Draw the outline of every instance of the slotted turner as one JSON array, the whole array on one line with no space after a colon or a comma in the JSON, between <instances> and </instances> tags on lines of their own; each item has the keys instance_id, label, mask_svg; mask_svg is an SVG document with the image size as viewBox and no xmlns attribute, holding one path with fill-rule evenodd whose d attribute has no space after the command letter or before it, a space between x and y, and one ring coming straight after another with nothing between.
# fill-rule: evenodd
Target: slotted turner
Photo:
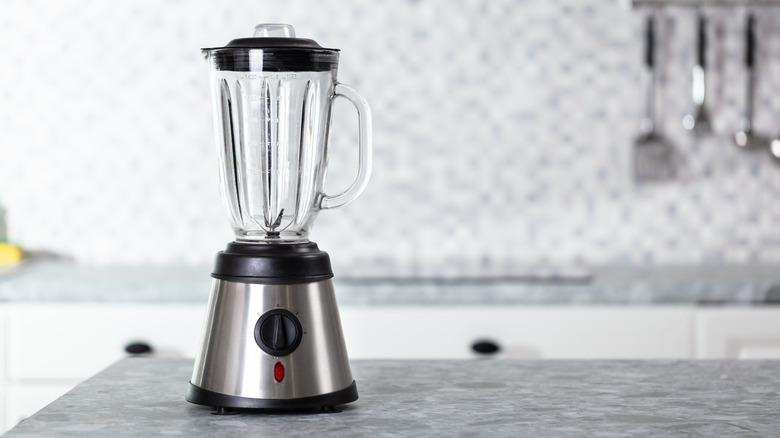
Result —
<instances>
[{"instance_id":1,"label":"slotted turner","mask_svg":"<svg viewBox=\"0 0 780 438\"><path fill-rule=\"evenodd\" d=\"M652 13L647 17L645 33L646 39L644 70L642 76L642 87L644 91L644 112L640 127L640 134L635 141L633 159L635 181L639 183L661 181L672 179L676 176L675 152L672 146L657 130L655 102L655 19Z\"/></svg>"}]
</instances>

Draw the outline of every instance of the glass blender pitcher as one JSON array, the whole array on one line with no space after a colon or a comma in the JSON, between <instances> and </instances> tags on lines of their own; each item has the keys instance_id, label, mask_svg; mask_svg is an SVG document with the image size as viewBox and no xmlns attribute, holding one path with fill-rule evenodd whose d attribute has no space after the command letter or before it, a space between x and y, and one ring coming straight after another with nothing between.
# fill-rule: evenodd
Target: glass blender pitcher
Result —
<instances>
[{"instance_id":1,"label":"glass blender pitcher","mask_svg":"<svg viewBox=\"0 0 780 438\"><path fill-rule=\"evenodd\" d=\"M237 238L217 254L212 274L213 280L202 337L186 399L193 403L216 407L219 414L231 409L282 409L327 408L355 401L359 397L352 377L333 286L330 257L307 238L319 210L338 207L355 199L365 189L371 170L371 115L367 103L354 89L336 82L338 50L323 48L312 40L295 38L293 28L287 25L258 25L253 38L235 39L224 47L203 50L210 69L223 201ZM359 123L359 163L357 177L347 191L331 197L324 192L332 102L337 97L345 97L357 107Z\"/></svg>"},{"instance_id":2,"label":"glass blender pitcher","mask_svg":"<svg viewBox=\"0 0 780 438\"><path fill-rule=\"evenodd\" d=\"M367 185L371 170L371 116L368 104L354 89L336 82L338 49L324 49L311 39L294 38L294 29L291 25L263 24L255 27L255 37L232 40L226 47L203 50L204 55L209 63L217 142L219 150L222 199L238 241L265 242L297 242L306 240L319 210L343 206L355 199ZM328 154L328 140L333 98L344 97L357 107L359 123L359 164L357 178L347 190L335 196L325 195L324 186Z\"/></svg>"}]
</instances>

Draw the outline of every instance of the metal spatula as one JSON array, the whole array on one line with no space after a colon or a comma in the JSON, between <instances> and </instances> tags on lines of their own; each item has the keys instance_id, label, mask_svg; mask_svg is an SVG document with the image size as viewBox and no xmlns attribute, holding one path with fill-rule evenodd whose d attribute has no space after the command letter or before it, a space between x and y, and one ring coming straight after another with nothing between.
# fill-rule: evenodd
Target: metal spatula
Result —
<instances>
[{"instance_id":1,"label":"metal spatula","mask_svg":"<svg viewBox=\"0 0 780 438\"><path fill-rule=\"evenodd\" d=\"M655 97L655 20L652 12L647 18L645 33L646 40L644 69L642 73L642 87L644 91L644 112L640 127L640 134L634 143L634 177L637 182L648 182L668 180L676 176L675 152L672 146L656 129Z\"/></svg>"}]
</instances>

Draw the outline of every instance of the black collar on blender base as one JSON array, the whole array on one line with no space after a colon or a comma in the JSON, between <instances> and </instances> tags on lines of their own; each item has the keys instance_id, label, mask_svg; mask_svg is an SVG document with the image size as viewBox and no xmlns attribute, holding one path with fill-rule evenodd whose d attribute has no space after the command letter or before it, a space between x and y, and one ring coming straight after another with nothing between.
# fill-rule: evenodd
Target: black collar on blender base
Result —
<instances>
[{"instance_id":1,"label":"black collar on blender base","mask_svg":"<svg viewBox=\"0 0 780 438\"><path fill-rule=\"evenodd\" d=\"M232 242L227 245L225 250L217 253L212 277L223 280L242 283L271 284L296 284L320 281L330 279L333 275L329 257L327 253L320 250L314 242L291 244L244 243Z\"/></svg>"}]
</instances>

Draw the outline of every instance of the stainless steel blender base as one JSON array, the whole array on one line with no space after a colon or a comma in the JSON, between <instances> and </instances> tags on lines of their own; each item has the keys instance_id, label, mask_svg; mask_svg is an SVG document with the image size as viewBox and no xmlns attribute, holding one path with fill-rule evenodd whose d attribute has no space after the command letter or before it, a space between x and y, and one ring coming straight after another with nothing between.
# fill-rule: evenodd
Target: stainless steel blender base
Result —
<instances>
[{"instance_id":1,"label":"stainless steel blender base","mask_svg":"<svg viewBox=\"0 0 780 438\"><path fill-rule=\"evenodd\" d=\"M286 285L280 284L253 284L214 279L200 348L186 398L193 403L217 407L289 409L322 407L348 403L358 399L355 383L352 377L331 279L316 282Z\"/></svg>"}]
</instances>

